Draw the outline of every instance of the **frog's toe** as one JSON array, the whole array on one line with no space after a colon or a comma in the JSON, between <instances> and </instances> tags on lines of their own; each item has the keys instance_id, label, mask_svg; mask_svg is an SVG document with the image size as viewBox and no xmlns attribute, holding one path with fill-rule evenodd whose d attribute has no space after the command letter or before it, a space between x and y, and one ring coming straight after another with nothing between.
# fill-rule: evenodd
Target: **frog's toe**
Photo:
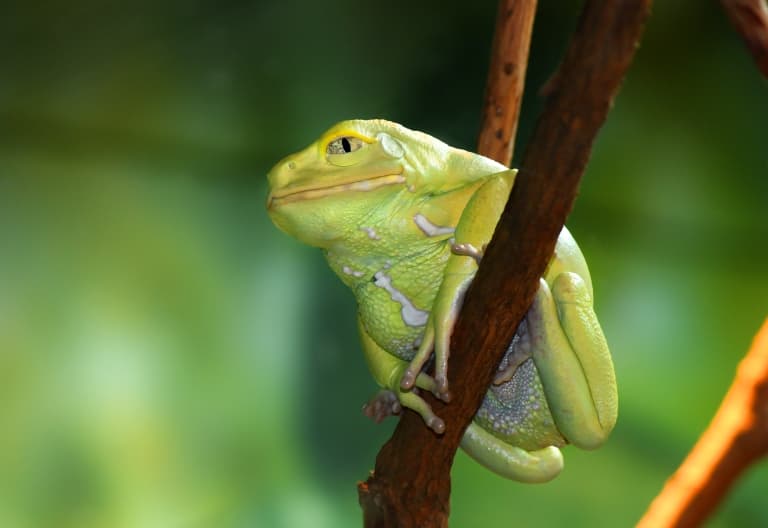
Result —
<instances>
[{"instance_id":1,"label":"frog's toe","mask_svg":"<svg viewBox=\"0 0 768 528\"><path fill-rule=\"evenodd\" d=\"M451 401L451 394L449 390L449 386L446 374L437 374L435 377L435 389L433 393L436 397L447 403Z\"/></svg>"},{"instance_id":2,"label":"frog's toe","mask_svg":"<svg viewBox=\"0 0 768 528\"><path fill-rule=\"evenodd\" d=\"M505 369L501 370L495 374L492 383L495 385L500 385L507 382L512 379L513 376L517 369L517 366L513 366L511 367L506 367Z\"/></svg>"},{"instance_id":3,"label":"frog's toe","mask_svg":"<svg viewBox=\"0 0 768 528\"><path fill-rule=\"evenodd\" d=\"M431 429L437 434L443 434L445 431L445 424L443 420L437 416L433 416L426 422L427 426Z\"/></svg>"},{"instance_id":4,"label":"frog's toe","mask_svg":"<svg viewBox=\"0 0 768 528\"><path fill-rule=\"evenodd\" d=\"M445 431L445 422L435 414L429 404L415 392L405 392L399 394L400 403L405 407L412 409L420 415L428 427L438 434L443 434Z\"/></svg>"},{"instance_id":5,"label":"frog's toe","mask_svg":"<svg viewBox=\"0 0 768 528\"><path fill-rule=\"evenodd\" d=\"M433 394L437 398L447 403L450 401L451 396L449 392L441 392L437 382L434 378L422 372L418 374L415 383L410 385L411 389L414 387L426 390ZM401 383L401 389L402 387L402 381Z\"/></svg>"},{"instance_id":6,"label":"frog's toe","mask_svg":"<svg viewBox=\"0 0 768 528\"><path fill-rule=\"evenodd\" d=\"M417 377L419 377L419 371L415 367L409 366L404 372L401 378L400 383L400 388L406 391L412 389L416 383Z\"/></svg>"},{"instance_id":7,"label":"frog's toe","mask_svg":"<svg viewBox=\"0 0 768 528\"><path fill-rule=\"evenodd\" d=\"M473 258L479 264L481 261L487 244L483 245L481 250L478 250L476 247L469 243L458 243L454 241L451 245L451 249L453 254L457 255L466 256Z\"/></svg>"},{"instance_id":8,"label":"frog's toe","mask_svg":"<svg viewBox=\"0 0 768 528\"><path fill-rule=\"evenodd\" d=\"M578 304L592 306L592 297L588 286L585 280L579 275L573 272L562 272L554 281L551 289L552 293L558 304Z\"/></svg>"},{"instance_id":9,"label":"frog's toe","mask_svg":"<svg viewBox=\"0 0 768 528\"><path fill-rule=\"evenodd\" d=\"M496 385L500 385L512 379L519 366L532 356L530 336L528 328L527 316L521 322L513 339L494 377L493 382Z\"/></svg>"},{"instance_id":10,"label":"frog's toe","mask_svg":"<svg viewBox=\"0 0 768 528\"><path fill-rule=\"evenodd\" d=\"M363 407L364 414L375 422L380 423L389 416L398 415L402 412L402 407L397 396L393 391L387 390L381 390L368 401Z\"/></svg>"}]
</instances>

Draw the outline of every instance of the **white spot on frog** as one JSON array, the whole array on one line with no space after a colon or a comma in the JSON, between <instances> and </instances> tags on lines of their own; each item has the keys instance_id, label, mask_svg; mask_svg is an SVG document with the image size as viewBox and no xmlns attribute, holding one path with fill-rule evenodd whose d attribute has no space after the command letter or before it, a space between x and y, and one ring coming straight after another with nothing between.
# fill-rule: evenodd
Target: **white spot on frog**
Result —
<instances>
[{"instance_id":1,"label":"white spot on frog","mask_svg":"<svg viewBox=\"0 0 768 528\"><path fill-rule=\"evenodd\" d=\"M404 155L404 150L401 144L395 139L391 136L387 134L382 132L377 135L376 137L385 153L395 158L400 158Z\"/></svg>"},{"instance_id":2,"label":"white spot on frog","mask_svg":"<svg viewBox=\"0 0 768 528\"><path fill-rule=\"evenodd\" d=\"M429 221L425 216L418 212L413 218L414 222L425 235L429 237L434 237L455 233L455 228L448 226L438 226Z\"/></svg>"},{"instance_id":3,"label":"white spot on frog","mask_svg":"<svg viewBox=\"0 0 768 528\"><path fill-rule=\"evenodd\" d=\"M348 275L351 275L358 278L363 276L364 272L356 270L353 269L348 266L344 265L342 269L343 272Z\"/></svg>"},{"instance_id":4,"label":"white spot on frog","mask_svg":"<svg viewBox=\"0 0 768 528\"><path fill-rule=\"evenodd\" d=\"M390 295L392 300L401 304L401 316L405 324L412 327L418 327L423 326L427 323L429 312L418 309L413 304L405 295L393 286L391 277L379 270L374 276L374 284L386 290Z\"/></svg>"},{"instance_id":5,"label":"white spot on frog","mask_svg":"<svg viewBox=\"0 0 768 528\"><path fill-rule=\"evenodd\" d=\"M360 230L364 231L367 235L369 239L374 240L380 240L380 238L374 229L370 227L360 227Z\"/></svg>"}]
</instances>

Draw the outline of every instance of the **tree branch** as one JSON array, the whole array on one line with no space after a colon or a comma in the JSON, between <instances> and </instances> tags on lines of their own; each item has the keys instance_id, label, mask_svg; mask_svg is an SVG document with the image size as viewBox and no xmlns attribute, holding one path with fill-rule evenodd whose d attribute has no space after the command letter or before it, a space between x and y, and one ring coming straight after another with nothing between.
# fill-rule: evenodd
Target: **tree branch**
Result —
<instances>
[{"instance_id":1,"label":"tree branch","mask_svg":"<svg viewBox=\"0 0 768 528\"><path fill-rule=\"evenodd\" d=\"M714 511L743 471L768 453L768 318L757 334L714 418L681 465L668 481L639 522L638 527L643 528L691 527L698 526ZM764 77L768 80L768 8L764 0L720 0L735 29L740 33Z\"/></svg>"},{"instance_id":2,"label":"tree branch","mask_svg":"<svg viewBox=\"0 0 768 528\"><path fill-rule=\"evenodd\" d=\"M768 80L768 8L764 0L721 0L721 4L736 30L740 33L764 77Z\"/></svg>"},{"instance_id":3,"label":"tree branch","mask_svg":"<svg viewBox=\"0 0 768 528\"><path fill-rule=\"evenodd\" d=\"M678 469L667 482L660 494L653 501L638 525L643 528L687 527L698 526L706 519L720 502L743 470L768 453L768 318L756 335L749 351L740 364L733 382L711 423Z\"/></svg>"},{"instance_id":4,"label":"tree branch","mask_svg":"<svg viewBox=\"0 0 768 528\"><path fill-rule=\"evenodd\" d=\"M436 412L446 422L446 433L441 436L434 435L414 412L405 412L392 437L382 448L377 458L375 473L358 487L366 527L446 527L449 512L450 470L460 439L480 404L494 372L516 329L530 305L567 215L571 208L596 135L605 119L623 77L634 55L650 6L651 0L590 1L586 3L577 28L558 72L555 85L524 154L520 173L473 284L470 288L451 340L452 355L449 376L454 399L449 406L428 397Z\"/></svg>"},{"instance_id":5,"label":"tree branch","mask_svg":"<svg viewBox=\"0 0 768 528\"><path fill-rule=\"evenodd\" d=\"M492 51L483 109L481 130L478 141L478 153L509 166L511 161L519 118L532 30L537 0L500 0L498 8L496 27L492 45Z\"/></svg>"}]
</instances>

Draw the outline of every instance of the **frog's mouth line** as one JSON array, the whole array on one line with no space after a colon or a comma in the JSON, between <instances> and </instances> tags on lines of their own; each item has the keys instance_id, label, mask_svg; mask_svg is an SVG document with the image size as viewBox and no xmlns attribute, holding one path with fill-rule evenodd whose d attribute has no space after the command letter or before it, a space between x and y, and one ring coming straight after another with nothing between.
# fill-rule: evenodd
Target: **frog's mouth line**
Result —
<instances>
[{"instance_id":1,"label":"frog's mouth line","mask_svg":"<svg viewBox=\"0 0 768 528\"><path fill-rule=\"evenodd\" d=\"M284 194L270 194L267 206L270 207L292 202L310 200L321 198L344 192L365 192L374 190L384 186L399 184L403 183L407 180L403 174L390 174L366 179L341 183L324 187L309 188L294 190L289 190Z\"/></svg>"}]
</instances>

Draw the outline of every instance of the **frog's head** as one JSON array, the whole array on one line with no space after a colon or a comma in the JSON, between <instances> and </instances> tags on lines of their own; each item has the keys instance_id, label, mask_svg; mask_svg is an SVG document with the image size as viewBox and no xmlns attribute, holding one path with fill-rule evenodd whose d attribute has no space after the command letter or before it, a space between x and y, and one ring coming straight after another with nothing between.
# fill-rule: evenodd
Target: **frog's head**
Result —
<instances>
[{"instance_id":1,"label":"frog's head","mask_svg":"<svg viewBox=\"0 0 768 528\"><path fill-rule=\"evenodd\" d=\"M289 234L308 244L327 247L353 229L357 229L358 222L380 208L408 208L411 201L423 200L425 196L452 190L474 179L472 172L485 175L504 168L491 160L451 147L432 137L385 120L351 120L338 123L307 148L282 160L268 174L270 192L267 202L269 214L276 225ZM455 166L462 169L451 170Z\"/></svg>"}]
</instances>

